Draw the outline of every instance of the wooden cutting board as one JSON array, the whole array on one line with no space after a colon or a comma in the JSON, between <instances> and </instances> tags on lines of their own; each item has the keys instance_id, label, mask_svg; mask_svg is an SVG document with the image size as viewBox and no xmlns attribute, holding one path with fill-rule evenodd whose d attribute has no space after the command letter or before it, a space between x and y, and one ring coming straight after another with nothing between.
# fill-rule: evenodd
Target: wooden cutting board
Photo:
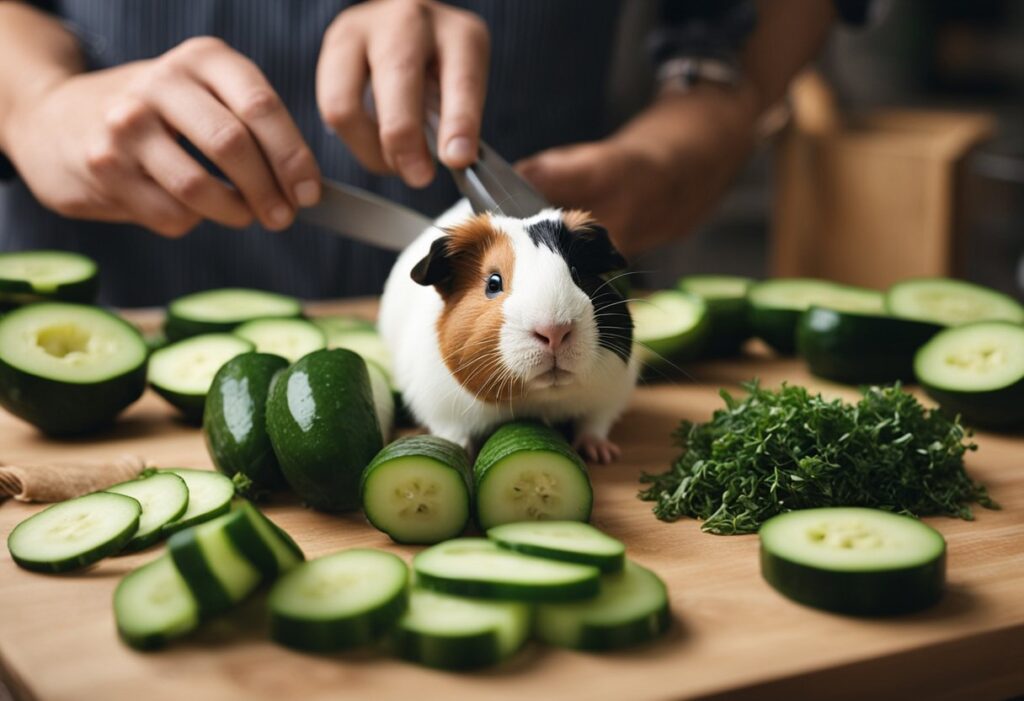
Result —
<instances>
[{"instance_id":1,"label":"wooden cutting board","mask_svg":"<svg viewBox=\"0 0 1024 701\"><path fill-rule=\"evenodd\" d=\"M852 399L856 392L810 378L798 361L752 357L689 366L690 378L680 384L641 388L613 435L624 451L621 463L590 469L595 491L594 524L627 543L629 555L665 578L671 597L675 625L664 639L636 650L613 654L581 654L532 644L504 666L475 674L452 674L417 667L372 651L330 656L306 656L276 646L267 640L260 599L168 650L149 654L135 653L116 639L110 596L121 576L154 557L158 549L105 561L84 573L56 577L30 573L15 567L5 547L0 550L0 659L6 683L18 697L74 701L129 699L186 701L284 699L416 699L477 700L578 699L589 701L693 698L867 698L1000 699L1024 692L1024 438L978 434L979 451L968 456L969 469L1004 507L1002 511L976 510L977 520L927 519L948 538L950 586L942 604L924 613L889 619L855 619L804 608L778 595L758 576L757 537L704 535L693 520L667 524L653 518L649 504L635 499L640 472L664 470L676 453L669 436L681 418L703 421L721 404L717 390L757 376L770 387L788 381ZM211 467L199 430L180 424L159 398L150 393L126 413L112 432L86 440L52 441L0 411L0 460L59 460L137 452L162 466ZM351 546L379 547L409 558L418 549L394 545L356 514L328 517L286 500L269 504L265 510L313 557ZM8 501L0 506L0 537L41 507ZM340 304L323 311L351 310Z\"/></svg>"}]
</instances>

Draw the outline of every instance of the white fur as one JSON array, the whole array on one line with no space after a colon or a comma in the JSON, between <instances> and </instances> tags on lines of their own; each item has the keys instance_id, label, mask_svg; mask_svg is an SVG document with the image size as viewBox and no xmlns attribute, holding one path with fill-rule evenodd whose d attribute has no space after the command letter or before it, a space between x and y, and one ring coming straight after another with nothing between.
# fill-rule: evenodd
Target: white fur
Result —
<instances>
[{"instance_id":1,"label":"white fur","mask_svg":"<svg viewBox=\"0 0 1024 701\"><path fill-rule=\"evenodd\" d=\"M515 257L511 291L504 292L492 301L503 306L504 322L499 343L502 360L509 375L527 382L523 396L497 404L479 400L455 379L441 357L437 325L444 303L435 288L419 285L410 278L411 269L428 253L433 240L444 234L439 227L451 226L472 215L469 203L462 199L401 253L386 283L380 307L379 329L392 355L396 383L413 415L433 433L470 448L471 442L503 422L516 418L536 418L549 422L574 421L577 434L604 440L626 405L636 381L636 353L628 365L610 351L597 345L598 335L592 302L574 283L564 259L544 246L536 246L529 237L524 226L539 220L561 217L560 210L548 209L528 220L494 216L494 225L510 237ZM532 332L537 325L574 322L573 339L558 356L558 367L571 371L567 379L559 378L554 387L549 371L551 359Z\"/></svg>"}]
</instances>

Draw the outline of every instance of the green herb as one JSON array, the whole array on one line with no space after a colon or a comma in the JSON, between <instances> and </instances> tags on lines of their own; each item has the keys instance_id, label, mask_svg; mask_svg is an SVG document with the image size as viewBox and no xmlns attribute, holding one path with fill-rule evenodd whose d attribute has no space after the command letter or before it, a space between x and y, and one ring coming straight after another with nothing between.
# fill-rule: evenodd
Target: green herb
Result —
<instances>
[{"instance_id":1,"label":"green herb","mask_svg":"<svg viewBox=\"0 0 1024 701\"><path fill-rule=\"evenodd\" d=\"M640 499L656 502L653 511L660 520L672 521L684 516L703 519L702 530L718 534L754 533L766 519L785 511L824 506L867 506L916 516L949 515L972 521L971 501L988 508L1000 508L988 496L984 487L968 478L963 463L964 452L977 448L961 423L924 407L898 385L864 389L862 399L856 404L825 400L801 387L784 385L777 391L762 389L756 380L743 385L749 396L739 401L723 389L720 393L727 406L715 412L710 422L698 425L685 420L673 436L684 451L669 471L640 478L651 486L640 493Z\"/></svg>"}]
</instances>

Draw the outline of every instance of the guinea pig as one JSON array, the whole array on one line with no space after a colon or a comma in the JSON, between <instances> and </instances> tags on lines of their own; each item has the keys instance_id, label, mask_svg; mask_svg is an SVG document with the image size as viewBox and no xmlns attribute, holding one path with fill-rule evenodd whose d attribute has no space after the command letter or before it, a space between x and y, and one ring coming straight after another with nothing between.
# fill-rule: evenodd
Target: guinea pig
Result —
<instances>
[{"instance_id":1,"label":"guinea pig","mask_svg":"<svg viewBox=\"0 0 1024 701\"><path fill-rule=\"evenodd\" d=\"M551 424L572 422L577 449L591 462L609 462L619 456L619 448L608 439L609 431L626 406L636 382L638 363L632 352L632 321L624 298L606 278L606 274L625 267L625 260L614 248L606 232L585 213L548 208L528 219L473 213L464 199L443 215L399 256L386 283L380 307L379 329L392 356L396 383L412 415L431 432L472 449L475 441L509 419L534 418Z\"/></svg>"}]
</instances>

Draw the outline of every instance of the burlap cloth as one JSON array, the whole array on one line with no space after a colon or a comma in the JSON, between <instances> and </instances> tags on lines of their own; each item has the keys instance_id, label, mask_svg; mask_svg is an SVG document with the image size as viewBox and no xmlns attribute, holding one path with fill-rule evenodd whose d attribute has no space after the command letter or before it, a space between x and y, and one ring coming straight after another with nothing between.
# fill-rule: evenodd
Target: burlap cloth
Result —
<instances>
[{"instance_id":1,"label":"burlap cloth","mask_svg":"<svg viewBox=\"0 0 1024 701\"><path fill-rule=\"evenodd\" d=\"M118 483L134 479L147 467L146 462L140 455L124 454L109 460L84 460L72 462L0 464L0 500L10 497L27 502L57 502L104 489Z\"/></svg>"}]
</instances>

